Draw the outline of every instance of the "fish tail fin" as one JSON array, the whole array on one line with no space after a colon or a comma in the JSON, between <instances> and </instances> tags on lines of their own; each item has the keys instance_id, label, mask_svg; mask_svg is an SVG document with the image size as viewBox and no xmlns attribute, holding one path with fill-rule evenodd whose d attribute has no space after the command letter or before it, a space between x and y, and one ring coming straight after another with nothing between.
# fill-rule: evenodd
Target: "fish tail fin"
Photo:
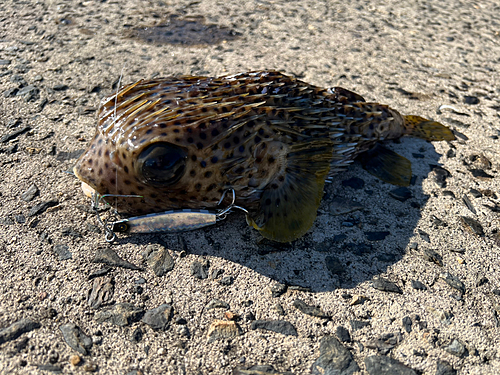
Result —
<instances>
[{"instance_id":1,"label":"fish tail fin","mask_svg":"<svg viewBox=\"0 0 500 375\"><path fill-rule=\"evenodd\" d=\"M431 141L449 141L457 139L452 131L452 130L442 124L438 122L429 120L419 116L407 115L408 116L403 116L404 120L405 134L426 140Z\"/></svg>"}]
</instances>

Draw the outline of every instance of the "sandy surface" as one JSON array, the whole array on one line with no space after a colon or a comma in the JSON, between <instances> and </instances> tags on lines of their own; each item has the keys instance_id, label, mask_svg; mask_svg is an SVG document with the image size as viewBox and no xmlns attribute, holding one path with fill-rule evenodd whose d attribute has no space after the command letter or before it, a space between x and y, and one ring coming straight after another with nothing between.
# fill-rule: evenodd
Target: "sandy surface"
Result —
<instances>
[{"instance_id":1,"label":"sandy surface","mask_svg":"<svg viewBox=\"0 0 500 375\"><path fill-rule=\"evenodd\" d=\"M321 337L335 335L338 325L348 329L353 341L345 343L363 373L367 373L363 359L378 354L394 358L421 374L436 374L438 361L445 361L461 374L500 374L499 293L500 214L489 208L499 204L500 190L500 73L500 8L492 1L386 1L303 1L52 1L38 2L5 0L0 6L0 137L29 126L25 132L0 145L0 230L0 329L28 317L41 326L0 345L0 373L41 373L43 368L70 374L93 370L105 374L121 373L230 374L236 366L271 365L278 371L305 375L318 357ZM90 204L72 175L66 173L77 160L64 155L84 148L93 135L99 98L110 93L123 71L123 84L154 76L189 74L220 75L258 69L277 69L319 86L342 86L363 95L367 100L386 103L406 114L417 114L443 122L464 135L450 144L406 139L388 146L412 161L415 184L409 187L413 197L402 203L388 194L395 187L379 181L356 165L329 185L314 227L304 238L281 250L259 241L259 234L245 225L244 217L237 213L215 227L179 235L121 237L112 247L125 260L144 268L144 272L115 267L103 279L114 279L114 293L107 305L128 302L148 310L169 302L173 308L172 321L166 331L157 332L139 321L124 327L95 321L95 315L105 308L92 309L86 298L94 282L87 277L103 265L91 263L98 248L106 245L102 234L92 232L97 219L78 206ZM205 17L205 21L234 31L222 42L200 45L151 44L127 37L135 27L153 25L168 19L168 15ZM224 319L225 308L205 309L211 299L224 300L240 318L241 336L207 343L208 328L215 319ZM147 244L165 242L176 262L173 270L158 278L143 259ZM59 326L72 322L93 340L93 346L76 367L69 359L78 353L65 343ZM285 319L297 329L298 337L251 328L252 319ZM216 280L195 278L190 272L193 261L209 262L210 271L220 269L225 273ZM365 208L353 213L333 216L335 197L353 200ZM311 317L293 307L296 298L322 309L331 319ZM374 290L371 280L379 276L396 283L402 294ZM269 287L278 283L301 287L273 299ZM484 236L473 234L459 217L471 217L483 226ZM439 276L447 272L461 280L465 288L463 295ZM449 172L445 187L437 183L432 167L439 164ZM45 212L29 217L30 208L44 201L58 201ZM40 193L29 203L20 198L34 182ZM353 177L361 178L366 186L357 190L340 183ZM72 257L63 261L54 251L55 245L66 245ZM464 347L463 353L451 354L445 348L455 339ZM366 232L390 232L382 241L369 241ZM442 266L430 261L424 251L433 249L442 259ZM145 333L139 343L129 340L138 327ZM27 97L15 93L28 85L36 86ZM334 259L342 267L333 274L326 265ZM350 305L352 295L366 296L364 303ZM427 291L412 288L413 279L426 284ZM352 320L369 322L364 328L353 330ZM411 333L402 326L405 316L412 322ZM465 195L471 200L475 214L462 202ZM234 277L229 286L219 283L224 276ZM398 340L380 344L390 333ZM280 304L287 315L279 315L274 305ZM440 105L452 105L454 109L437 110ZM136 281L144 278L140 293ZM476 177L479 169L488 176ZM474 198L471 189L483 194Z\"/></svg>"}]
</instances>

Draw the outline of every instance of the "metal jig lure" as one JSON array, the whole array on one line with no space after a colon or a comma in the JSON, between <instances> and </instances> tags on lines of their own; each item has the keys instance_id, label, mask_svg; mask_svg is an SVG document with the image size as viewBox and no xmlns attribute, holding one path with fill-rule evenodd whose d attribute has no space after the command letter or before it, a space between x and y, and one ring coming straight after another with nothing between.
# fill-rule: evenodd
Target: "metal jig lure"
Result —
<instances>
[{"instance_id":1,"label":"metal jig lure","mask_svg":"<svg viewBox=\"0 0 500 375\"><path fill-rule=\"evenodd\" d=\"M105 197L112 197L117 195L106 195L95 197L93 204L99 222L106 232L105 236L106 242L112 242L116 237L116 233L152 233L165 232L170 233L193 230L216 224L217 222L225 219L232 209L238 209L248 214L247 210L239 206L235 205L235 191L231 188L232 196L232 201L227 208L216 210L205 210L183 209L167 211L162 213L154 213L111 222L107 220L103 222L98 213L97 208L101 199ZM222 196L218 203L220 205L228 192L225 190ZM125 197L141 197L136 195L128 195Z\"/></svg>"}]
</instances>

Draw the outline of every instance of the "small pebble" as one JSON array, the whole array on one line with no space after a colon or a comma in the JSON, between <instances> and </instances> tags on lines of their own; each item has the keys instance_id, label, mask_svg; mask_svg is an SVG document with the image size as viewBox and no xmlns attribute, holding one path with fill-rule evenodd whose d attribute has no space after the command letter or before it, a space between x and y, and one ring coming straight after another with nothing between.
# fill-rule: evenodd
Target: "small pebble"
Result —
<instances>
[{"instance_id":1,"label":"small pebble","mask_svg":"<svg viewBox=\"0 0 500 375\"><path fill-rule=\"evenodd\" d=\"M461 216L461 221L466 230L481 237L484 237L485 235L482 225L476 220L472 218L463 216Z\"/></svg>"},{"instance_id":2,"label":"small pebble","mask_svg":"<svg viewBox=\"0 0 500 375\"><path fill-rule=\"evenodd\" d=\"M72 323L68 323L59 327L63 335L63 337L68 346L69 346L74 350L78 352L83 355L88 355L92 346L92 339L83 332L79 327Z\"/></svg>"},{"instance_id":3,"label":"small pebble","mask_svg":"<svg viewBox=\"0 0 500 375\"><path fill-rule=\"evenodd\" d=\"M233 276L228 276L224 277L218 282L222 285L228 286L233 284L234 280Z\"/></svg>"},{"instance_id":4,"label":"small pebble","mask_svg":"<svg viewBox=\"0 0 500 375\"><path fill-rule=\"evenodd\" d=\"M369 375L417 375L417 372L398 361L390 357L382 356L375 355L375 356L366 357L364 361L367 371Z\"/></svg>"},{"instance_id":5,"label":"small pebble","mask_svg":"<svg viewBox=\"0 0 500 375\"><path fill-rule=\"evenodd\" d=\"M350 375L358 372L360 369L351 352L343 345L339 341L335 336L324 336L320 342L320 354L312 366L312 374L315 375L339 374L346 375Z\"/></svg>"},{"instance_id":6,"label":"small pebble","mask_svg":"<svg viewBox=\"0 0 500 375\"><path fill-rule=\"evenodd\" d=\"M38 188L35 184L31 184L29 188L21 195L21 199L27 202L29 202L35 198L39 193L39 189Z\"/></svg>"},{"instance_id":7,"label":"small pebble","mask_svg":"<svg viewBox=\"0 0 500 375\"><path fill-rule=\"evenodd\" d=\"M335 333L338 339L342 342L347 343L352 341L350 334L348 330L342 326L338 326Z\"/></svg>"},{"instance_id":8,"label":"small pebble","mask_svg":"<svg viewBox=\"0 0 500 375\"><path fill-rule=\"evenodd\" d=\"M342 181L342 186L347 187L349 187L355 190L358 190L364 188L365 184L364 180L363 180L360 178L356 177L352 177L352 178Z\"/></svg>"},{"instance_id":9,"label":"small pebble","mask_svg":"<svg viewBox=\"0 0 500 375\"><path fill-rule=\"evenodd\" d=\"M108 247L98 248L94 257L92 261L94 263L102 263L112 267L120 267L133 270L142 270L142 268L138 267L131 263L119 257L115 251Z\"/></svg>"},{"instance_id":10,"label":"small pebble","mask_svg":"<svg viewBox=\"0 0 500 375\"><path fill-rule=\"evenodd\" d=\"M466 293L465 292L465 286L462 281L461 281L455 276L447 272L441 274L440 277L442 279L450 286L454 288L460 292L462 294Z\"/></svg>"},{"instance_id":11,"label":"small pebble","mask_svg":"<svg viewBox=\"0 0 500 375\"><path fill-rule=\"evenodd\" d=\"M278 303L275 305L275 309L278 314L285 317L286 313L282 305Z\"/></svg>"},{"instance_id":12,"label":"small pebble","mask_svg":"<svg viewBox=\"0 0 500 375\"><path fill-rule=\"evenodd\" d=\"M95 320L100 323L107 322L121 327L129 325L140 320L143 316L145 312L142 308L134 306L133 304L127 303L119 303L112 306L103 308L102 310L96 312L94 316Z\"/></svg>"},{"instance_id":13,"label":"small pebble","mask_svg":"<svg viewBox=\"0 0 500 375\"><path fill-rule=\"evenodd\" d=\"M261 329L271 331L285 335L290 336L298 336L297 330L290 322L282 320L254 320L251 324L250 330L251 328L252 330Z\"/></svg>"},{"instance_id":14,"label":"small pebble","mask_svg":"<svg viewBox=\"0 0 500 375\"><path fill-rule=\"evenodd\" d=\"M443 261L441 255L436 252L436 251L429 249L424 249L423 252L422 256L425 260L436 264L441 267L443 267Z\"/></svg>"},{"instance_id":15,"label":"small pebble","mask_svg":"<svg viewBox=\"0 0 500 375\"><path fill-rule=\"evenodd\" d=\"M0 330L0 344L17 339L20 336L25 333L32 331L41 327L40 323L39 323L27 318L18 320L18 321Z\"/></svg>"},{"instance_id":16,"label":"small pebble","mask_svg":"<svg viewBox=\"0 0 500 375\"><path fill-rule=\"evenodd\" d=\"M148 324L153 330L158 331L164 331L167 329L172 317L173 313L173 309L171 305L167 304L163 304L156 308L146 311L143 316L141 320L144 323Z\"/></svg>"},{"instance_id":17,"label":"small pebble","mask_svg":"<svg viewBox=\"0 0 500 375\"><path fill-rule=\"evenodd\" d=\"M466 349L463 343L457 339L453 339L450 343L444 346L443 349L449 353L458 357L461 358L466 354Z\"/></svg>"},{"instance_id":18,"label":"small pebble","mask_svg":"<svg viewBox=\"0 0 500 375\"><path fill-rule=\"evenodd\" d=\"M364 232L364 233L369 241L379 241L384 240L387 236L391 234L389 231L375 231L373 232Z\"/></svg>"},{"instance_id":19,"label":"small pebble","mask_svg":"<svg viewBox=\"0 0 500 375\"><path fill-rule=\"evenodd\" d=\"M233 321L214 320L211 324L209 328L207 333L208 343L211 343L217 340L224 339L232 338L241 335L242 333L241 329L237 323Z\"/></svg>"},{"instance_id":20,"label":"small pebble","mask_svg":"<svg viewBox=\"0 0 500 375\"><path fill-rule=\"evenodd\" d=\"M299 299L296 299L293 304L293 306L305 314L316 317L321 318L328 319L331 317L330 316L324 313L320 308L313 306L308 305L303 301Z\"/></svg>"},{"instance_id":21,"label":"small pebble","mask_svg":"<svg viewBox=\"0 0 500 375\"><path fill-rule=\"evenodd\" d=\"M28 214L29 217L35 216L41 214L46 211L49 207L53 207L59 204L59 202L54 200L50 200L52 201L45 201L33 206Z\"/></svg>"},{"instance_id":22,"label":"small pebble","mask_svg":"<svg viewBox=\"0 0 500 375\"><path fill-rule=\"evenodd\" d=\"M411 198L412 198L412 194L411 190L406 187L400 187L390 191L389 194L391 197L399 201L404 202Z\"/></svg>"},{"instance_id":23,"label":"small pebble","mask_svg":"<svg viewBox=\"0 0 500 375\"><path fill-rule=\"evenodd\" d=\"M275 283L270 289L272 298L276 298L284 294L285 293L287 289L287 285L279 283Z\"/></svg>"},{"instance_id":24,"label":"small pebble","mask_svg":"<svg viewBox=\"0 0 500 375\"><path fill-rule=\"evenodd\" d=\"M363 328L370 325L370 322L366 321L355 320L351 320L350 323L352 331L355 331Z\"/></svg>"},{"instance_id":25,"label":"small pebble","mask_svg":"<svg viewBox=\"0 0 500 375\"><path fill-rule=\"evenodd\" d=\"M455 375L457 374L457 370L456 370L447 362L441 360L437 360L437 364L436 371L434 375Z\"/></svg>"},{"instance_id":26,"label":"small pebble","mask_svg":"<svg viewBox=\"0 0 500 375\"><path fill-rule=\"evenodd\" d=\"M174 261L168 249L163 246L156 244L146 246L146 251L149 255L147 259L147 263L153 270L156 276L161 277L174 268Z\"/></svg>"},{"instance_id":27,"label":"small pebble","mask_svg":"<svg viewBox=\"0 0 500 375\"><path fill-rule=\"evenodd\" d=\"M411 333L412 327L412 321L410 317L408 316L404 316L402 320L402 325L405 330L407 333Z\"/></svg>"},{"instance_id":28,"label":"small pebble","mask_svg":"<svg viewBox=\"0 0 500 375\"><path fill-rule=\"evenodd\" d=\"M72 366L78 366L81 362L82 360L80 356L78 355L72 355L69 361Z\"/></svg>"},{"instance_id":29,"label":"small pebble","mask_svg":"<svg viewBox=\"0 0 500 375\"><path fill-rule=\"evenodd\" d=\"M206 310L208 310L218 308L230 309L230 308L229 304L221 300L217 299L213 299L205 306Z\"/></svg>"},{"instance_id":30,"label":"small pebble","mask_svg":"<svg viewBox=\"0 0 500 375\"><path fill-rule=\"evenodd\" d=\"M53 245L53 250L59 257L59 261L68 260L72 258L72 254L69 250L69 246L63 244Z\"/></svg>"},{"instance_id":31,"label":"small pebble","mask_svg":"<svg viewBox=\"0 0 500 375\"><path fill-rule=\"evenodd\" d=\"M362 295L354 295L349 303L351 307L352 306L358 305L362 304L368 300L368 298Z\"/></svg>"},{"instance_id":32,"label":"small pebble","mask_svg":"<svg viewBox=\"0 0 500 375\"><path fill-rule=\"evenodd\" d=\"M388 292L396 293L401 294L403 293L401 289L394 283L386 279L379 277L372 279L372 287L378 290Z\"/></svg>"},{"instance_id":33,"label":"small pebble","mask_svg":"<svg viewBox=\"0 0 500 375\"><path fill-rule=\"evenodd\" d=\"M196 278L200 279L204 279L208 278L208 272L209 266L208 262L202 263L198 261L194 261L190 267L192 277L193 276Z\"/></svg>"}]
</instances>

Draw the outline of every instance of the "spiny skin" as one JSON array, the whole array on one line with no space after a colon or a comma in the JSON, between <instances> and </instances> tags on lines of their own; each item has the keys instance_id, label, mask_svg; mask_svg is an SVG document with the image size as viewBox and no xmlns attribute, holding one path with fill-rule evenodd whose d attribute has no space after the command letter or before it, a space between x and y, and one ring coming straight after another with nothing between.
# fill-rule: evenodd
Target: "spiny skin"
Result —
<instances>
[{"instance_id":1,"label":"spiny skin","mask_svg":"<svg viewBox=\"0 0 500 375\"><path fill-rule=\"evenodd\" d=\"M101 194L139 195L143 198L121 197L107 199L120 213L143 214L178 208L214 208L226 189L235 189L238 204L250 210L257 228L280 217L296 216L289 224L293 236L268 235L282 242L301 235L312 225L322 194L325 178L345 169L358 153L365 151L380 140L398 138L408 132L402 115L386 106L375 103L366 103L361 96L341 88L323 89L274 71L258 71L217 78L185 76L138 82L124 87L116 94L102 100L96 133L87 150L79 159L74 169L77 176ZM158 183L154 166L161 166L174 177ZM152 149L169 154L150 161L146 154Z\"/></svg>"}]
</instances>

